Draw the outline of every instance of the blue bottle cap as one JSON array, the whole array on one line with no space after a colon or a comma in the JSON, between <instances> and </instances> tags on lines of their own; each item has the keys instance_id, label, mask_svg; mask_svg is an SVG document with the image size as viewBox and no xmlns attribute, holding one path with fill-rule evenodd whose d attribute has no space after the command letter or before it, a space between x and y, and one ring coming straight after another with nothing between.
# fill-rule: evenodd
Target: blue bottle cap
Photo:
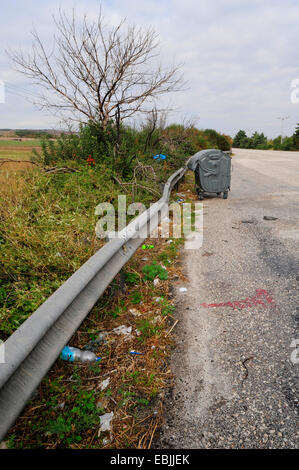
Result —
<instances>
[{"instance_id":1,"label":"blue bottle cap","mask_svg":"<svg viewBox=\"0 0 299 470\"><path fill-rule=\"evenodd\" d=\"M63 360L71 362L74 362L74 355L73 351L68 347L70 346L65 346L62 351L60 356Z\"/></svg>"}]
</instances>

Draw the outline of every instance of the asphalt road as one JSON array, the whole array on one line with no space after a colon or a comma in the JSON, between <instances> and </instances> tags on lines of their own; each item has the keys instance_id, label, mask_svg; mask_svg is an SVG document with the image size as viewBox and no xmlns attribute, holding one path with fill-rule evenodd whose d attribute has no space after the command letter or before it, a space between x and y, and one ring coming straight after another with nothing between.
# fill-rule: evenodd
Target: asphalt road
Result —
<instances>
[{"instance_id":1,"label":"asphalt road","mask_svg":"<svg viewBox=\"0 0 299 470\"><path fill-rule=\"evenodd\" d=\"M157 447L168 448L298 448L298 364L292 363L291 354L295 348L291 346L292 341L299 338L298 260L299 218L298 208L299 190L299 153L234 149L232 183L228 201L213 196L204 200L204 240L201 250L184 250L182 261L188 280L186 293L180 293L177 285L175 296L177 303L177 346L173 353L171 366L176 374L175 386L166 399L165 424ZM265 221L263 216L274 216L279 220Z\"/></svg>"}]
</instances>

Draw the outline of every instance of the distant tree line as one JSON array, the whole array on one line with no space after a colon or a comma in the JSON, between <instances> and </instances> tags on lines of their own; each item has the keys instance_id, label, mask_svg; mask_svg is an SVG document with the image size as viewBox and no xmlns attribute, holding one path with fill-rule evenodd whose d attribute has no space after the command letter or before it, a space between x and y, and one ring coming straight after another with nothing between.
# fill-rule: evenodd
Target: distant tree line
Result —
<instances>
[{"instance_id":1,"label":"distant tree line","mask_svg":"<svg viewBox=\"0 0 299 470\"><path fill-rule=\"evenodd\" d=\"M53 138L56 136L51 133L47 131L41 130L40 130L20 129L19 130L15 130L15 135L21 138Z\"/></svg>"},{"instance_id":2,"label":"distant tree line","mask_svg":"<svg viewBox=\"0 0 299 470\"><path fill-rule=\"evenodd\" d=\"M294 151L299 150L299 123L298 123L293 135L289 137L283 137L279 136L273 139L269 139L262 133L254 132L251 137L247 136L246 132L244 130L240 130L235 136L233 142L233 147L237 148L256 149L261 149L268 150L266 149L281 150Z\"/></svg>"}]
</instances>

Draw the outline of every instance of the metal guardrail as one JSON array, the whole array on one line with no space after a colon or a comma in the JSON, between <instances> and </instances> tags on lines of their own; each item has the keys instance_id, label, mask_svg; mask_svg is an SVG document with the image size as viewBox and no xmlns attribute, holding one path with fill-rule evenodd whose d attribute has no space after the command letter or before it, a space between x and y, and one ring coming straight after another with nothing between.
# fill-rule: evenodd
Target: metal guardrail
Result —
<instances>
[{"instance_id":1,"label":"metal guardrail","mask_svg":"<svg viewBox=\"0 0 299 470\"><path fill-rule=\"evenodd\" d=\"M118 237L111 240L95 254L83 265L26 320L4 343L5 353L5 363L0 365L0 443L40 383L59 355L61 351L113 279L142 243L156 227L160 224L168 209L168 202L171 191L184 174L187 169L181 168L169 178L164 187L162 198L134 220L124 229L120 232Z\"/></svg>"}]
</instances>

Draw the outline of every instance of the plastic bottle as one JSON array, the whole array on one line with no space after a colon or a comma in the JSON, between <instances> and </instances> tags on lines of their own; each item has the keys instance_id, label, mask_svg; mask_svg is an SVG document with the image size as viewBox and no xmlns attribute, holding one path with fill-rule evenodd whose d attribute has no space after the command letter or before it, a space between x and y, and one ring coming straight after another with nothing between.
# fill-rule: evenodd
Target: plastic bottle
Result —
<instances>
[{"instance_id":1,"label":"plastic bottle","mask_svg":"<svg viewBox=\"0 0 299 470\"><path fill-rule=\"evenodd\" d=\"M83 351L77 348L73 347L65 346L62 351L61 354L61 359L71 362L84 362L82 363L91 362L96 362L101 360L101 358L97 356L94 352L88 351Z\"/></svg>"}]
</instances>

